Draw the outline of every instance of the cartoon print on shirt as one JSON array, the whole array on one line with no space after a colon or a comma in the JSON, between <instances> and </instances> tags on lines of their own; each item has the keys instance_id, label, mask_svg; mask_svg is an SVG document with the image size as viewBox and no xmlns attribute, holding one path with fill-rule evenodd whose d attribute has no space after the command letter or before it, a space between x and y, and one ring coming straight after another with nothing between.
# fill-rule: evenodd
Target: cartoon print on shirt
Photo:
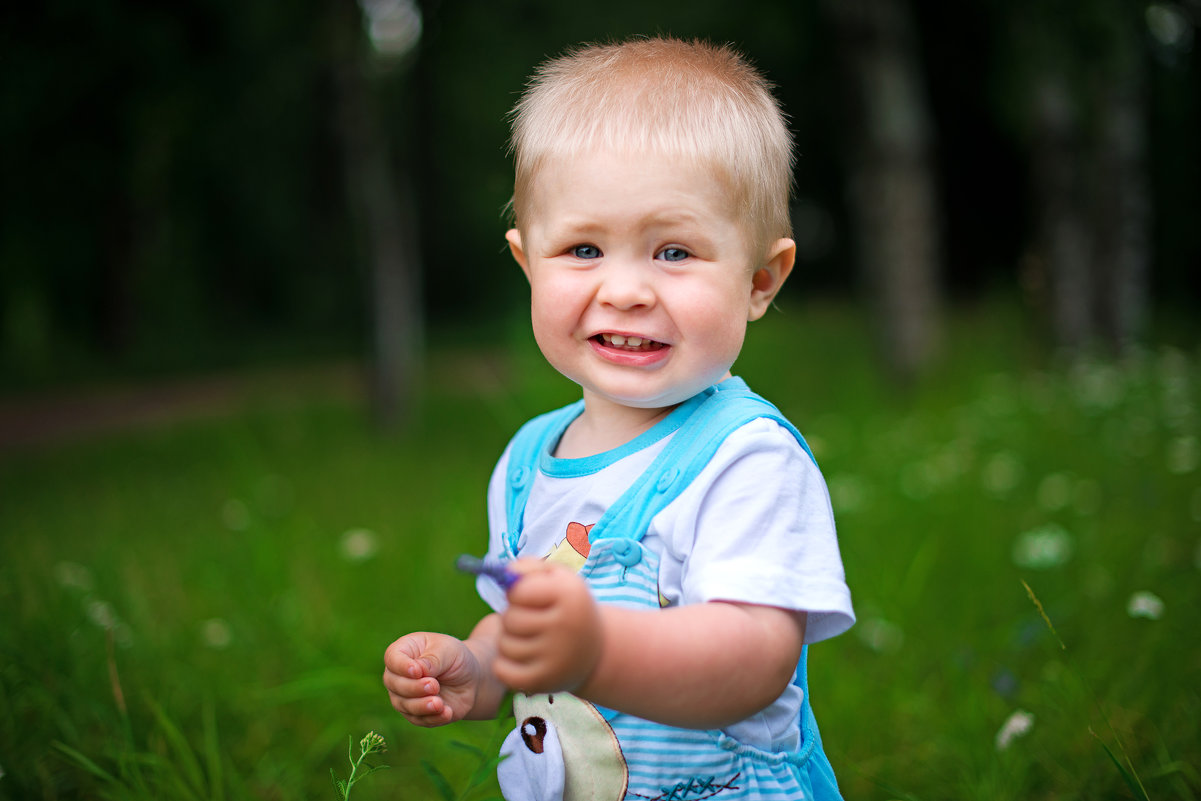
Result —
<instances>
[{"instance_id":1,"label":"cartoon print on shirt","mask_svg":"<svg viewBox=\"0 0 1201 801\"><path fill-rule=\"evenodd\" d=\"M567 527L565 538L557 543L545 557L546 561L563 564L578 573L583 567L591 551L591 542L588 536L595 524L584 524L577 522L570 522ZM670 606L670 601L660 592L659 599L661 609Z\"/></svg>"},{"instance_id":2,"label":"cartoon print on shirt","mask_svg":"<svg viewBox=\"0 0 1201 801\"><path fill-rule=\"evenodd\" d=\"M598 709L593 705L568 693L528 696L519 693L514 696L514 714L520 725L507 736L500 753L505 757L498 767L498 777L504 797L529 801L620 801L627 795L628 771L617 737Z\"/></svg>"},{"instance_id":3,"label":"cartoon print on shirt","mask_svg":"<svg viewBox=\"0 0 1201 801\"><path fill-rule=\"evenodd\" d=\"M497 770L505 797L544 801L619 801L626 796L628 771L616 734L595 705L567 693L528 696L518 692L514 697L514 715L519 724L507 737L501 751L506 757ZM567 525L565 538L557 543L546 557L547 561L563 564L579 573L592 549L588 535L594 525L572 522Z\"/></svg>"},{"instance_id":4,"label":"cartoon print on shirt","mask_svg":"<svg viewBox=\"0 0 1201 801\"><path fill-rule=\"evenodd\" d=\"M578 573L585 563L591 550L591 544L589 540L589 533L595 524L586 525L576 522L568 523L565 539L559 541L546 557L546 561L564 564Z\"/></svg>"}]
</instances>

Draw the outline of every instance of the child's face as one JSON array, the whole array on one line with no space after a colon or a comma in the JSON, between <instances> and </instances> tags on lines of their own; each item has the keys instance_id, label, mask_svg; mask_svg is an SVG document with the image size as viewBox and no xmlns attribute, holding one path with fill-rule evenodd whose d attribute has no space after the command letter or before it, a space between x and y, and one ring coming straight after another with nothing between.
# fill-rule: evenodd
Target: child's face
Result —
<instances>
[{"instance_id":1,"label":"child's face","mask_svg":"<svg viewBox=\"0 0 1201 801\"><path fill-rule=\"evenodd\" d=\"M780 239L764 248L753 243L749 227L732 212L721 183L697 165L656 155L603 152L544 165L533 184L524 231L510 230L507 235L513 254L531 283L533 332L543 354L558 371L583 386L585 401L657 410L673 406L726 377L742 346L747 322L761 316L792 267L795 250L792 240Z\"/></svg>"}]
</instances>

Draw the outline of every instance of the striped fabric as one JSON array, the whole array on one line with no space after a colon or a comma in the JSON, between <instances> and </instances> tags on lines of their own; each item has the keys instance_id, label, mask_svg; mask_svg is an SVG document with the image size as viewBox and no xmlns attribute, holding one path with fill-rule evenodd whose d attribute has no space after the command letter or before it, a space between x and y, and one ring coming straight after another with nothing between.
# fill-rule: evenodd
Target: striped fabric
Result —
<instances>
[{"instance_id":1,"label":"striped fabric","mask_svg":"<svg viewBox=\"0 0 1201 801\"><path fill-rule=\"evenodd\" d=\"M626 761L629 776L626 799L644 801L712 799L807 799L815 797L803 767L809 754L769 753L740 743L720 732L676 728L608 710L600 710L614 731ZM659 608L657 580L658 557L634 539L604 538L596 541L581 573L600 602L633 609Z\"/></svg>"}]
</instances>

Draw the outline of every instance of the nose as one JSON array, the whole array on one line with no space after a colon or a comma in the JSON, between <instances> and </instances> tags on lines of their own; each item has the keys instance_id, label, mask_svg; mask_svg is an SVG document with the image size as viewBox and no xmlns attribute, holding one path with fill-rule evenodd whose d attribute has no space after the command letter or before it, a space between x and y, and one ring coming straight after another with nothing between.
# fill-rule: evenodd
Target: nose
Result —
<instances>
[{"instance_id":1,"label":"nose","mask_svg":"<svg viewBox=\"0 0 1201 801\"><path fill-rule=\"evenodd\" d=\"M656 296L648 269L630 261L609 259L600 272L600 281L596 297L599 303L621 310L634 310L654 306Z\"/></svg>"}]
</instances>

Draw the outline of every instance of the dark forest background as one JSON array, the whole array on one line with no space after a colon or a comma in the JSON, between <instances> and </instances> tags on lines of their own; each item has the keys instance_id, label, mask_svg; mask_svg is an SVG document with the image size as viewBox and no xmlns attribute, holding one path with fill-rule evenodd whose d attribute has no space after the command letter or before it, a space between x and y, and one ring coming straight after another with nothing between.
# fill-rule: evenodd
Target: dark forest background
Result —
<instances>
[{"instance_id":1,"label":"dark forest background","mask_svg":"<svg viewBox=\"0 0 1201 801\"><path fill-rule=\"evenodd\" d=\"M483 340L525 307L525 288L502 246L511 177L505 117L534 64L574 43L656 32L734 42L770 76L791 119L800 155L794 213L801 262L787 296L836 295L862 302L881 331L881 361L902 378L916 373L938 353L941 309L999 298L1019 302L1047 339L1069 350L1120 352L1148 337L1160 320L1191 320L1201 299L1201 103L1195 42L1201 7L1197 0L1073 0L1069 2L890 0L716 2L708 0L571 4L541 0L297 0L293 2L52 0L7 6L0 29L0 205L0 392L99 377L158 374L290 360L375 354L378 387L400 396L430 337Z\"/></svg>"}]
</instances>

